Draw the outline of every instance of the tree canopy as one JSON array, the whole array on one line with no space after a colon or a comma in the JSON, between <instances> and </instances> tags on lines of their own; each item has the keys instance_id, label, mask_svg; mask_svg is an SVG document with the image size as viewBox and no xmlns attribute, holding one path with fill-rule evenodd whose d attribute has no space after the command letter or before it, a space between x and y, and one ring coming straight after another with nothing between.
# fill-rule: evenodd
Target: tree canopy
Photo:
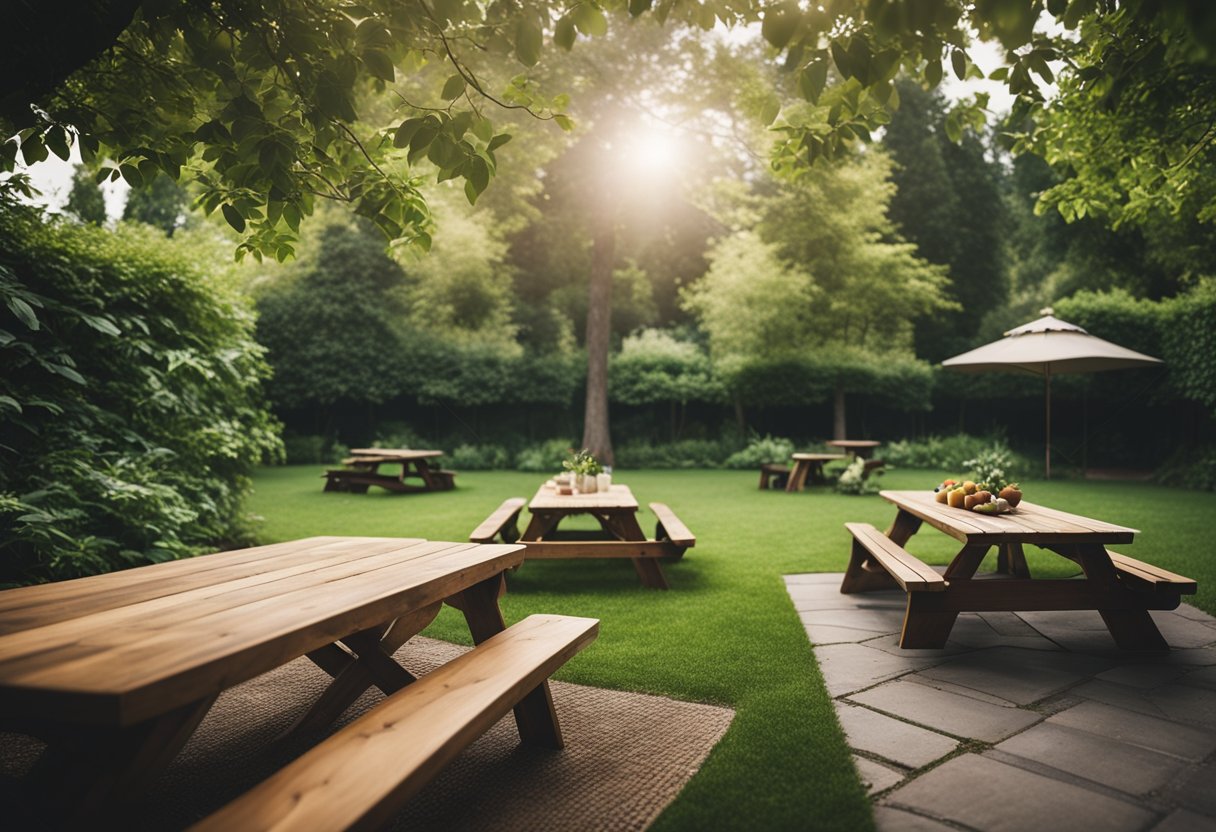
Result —
<instances>
[{"instance_id":1,"label":"tree canopy","mask_svg":"<svg viewBox=\"0 0 1216 832\"><path fill-rule=\"evenodd\" d=\"M463 179L469 199L477 199L497 170L497 152L510 136L495 129L492 117L504 109L522 109L570 129L566 98L537 84L547 56L640 15L706 29L758 23L802 103L774 91L763 103L766 120L781 138L774 153L777 167L792 171L867 139L899 103L894 80L902 71L935 86L948 71L961 79L983 75L969 54L974 34L1006 49L1006 64L991 74L1018 97L1006 134L1014 149L1038 151L1067 175L1043 200L1071 218L1100 214L1117 223L1197 206L1202 219L1216 219L1207 185L1212 160L1216 5L1178 0L917 0L844 0L823 6L747 0L513 0L509 2L272 0L252 5L233 0L114 0L84 5L72 27L60 27L56 4L23 3L22 13L9 15L0 61L1 170L67 152L76 141L84 155L112 159L103 175L141 185L161 170L176 179L186 173L201 184L200 203L209 213L218 210L243 237L239 251L286 257L300 221L321 197L348 202L390 236L428 244L429 212L417 186L421 175ZM982 97L951 112L945 127L955 137L984 120ZM389 113L364 106L364 94L392 88L401 106ZM1044 85L1055 84L1059 93L1045 97ZM1105 152L1088 152L1096 137Z\"/></svg>"}]
</instances>

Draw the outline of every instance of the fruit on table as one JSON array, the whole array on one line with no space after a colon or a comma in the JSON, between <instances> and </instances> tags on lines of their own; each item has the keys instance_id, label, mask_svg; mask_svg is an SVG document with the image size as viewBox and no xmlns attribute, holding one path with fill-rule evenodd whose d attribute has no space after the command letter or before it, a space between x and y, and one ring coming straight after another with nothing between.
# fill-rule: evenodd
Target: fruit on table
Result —
<instances>
[{"instance_id":1,"label":"fruit on table","mask_svg":"<svg viewBox=\"0 0 1216 832\"><path fill-rule=\"evenodd\" d=\"M998 496L1008 502L1011 508L1017 506L1021 501L1023 496L1022 492L1019 488L1017 483L1013 483L1001 489Z\"/></svg>"},{"instance_id":2,"label":"fruit on table","mask_svg":"<svg viewBox=\"0 0 1216 832\"><path fill-rule=\"evenodd\" d=\"M975 505L972 510L978 513L992 515L1000 513L998 503L994 502L988 502L976 505Z\"/></svg>"},{"instance_id":3,"label":"fruit on table","mask_svg":"<svg viewBox=\"0 0 1216 832\"><path fill-rule=\"evenodd\" d=\"M946 504L948 499L948 495L949 493L947 489L943 488L937 491L935 495L935 500L939 503Z\"/></svg>"},{"instance_id":4,"label":"fruit on table","mask_svg":"<svg viewBox=\"0 0 1216 832\"><path fill-rule=\"evenodd\" d=\"M968 480L963 483L964 494L973 494L979 489L976 483Z\"/></svg>"},{"instance_id":5,"label":"fruit on table","mask_svg":"<svg viewBox=\"0 0 1216 832\"><path fill-rule=\"evenodd\" d=\"M948 505L951 507L960 508L964 508L965 492L964 488L957 488L949 492L948 497Z\"/></svg>"}]
</instances>

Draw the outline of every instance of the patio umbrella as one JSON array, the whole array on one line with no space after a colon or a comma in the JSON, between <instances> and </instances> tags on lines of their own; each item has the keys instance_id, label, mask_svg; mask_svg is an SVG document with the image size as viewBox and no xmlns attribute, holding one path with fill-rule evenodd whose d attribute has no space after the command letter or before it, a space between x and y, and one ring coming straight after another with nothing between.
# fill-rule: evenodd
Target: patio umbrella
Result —
<instances>
[{"instance_id":1,"label":"patio umbrella","mask_svg":"<svg viewBox=\"0 0 1216 832\"><path fill-rule=\"evenodd\" d=\"M1045 376L1046 398L1046 451L1045 464L1046 478L1051 478L1051 376L1058 373L1077 373L1142 367L1162 364L1161 360L1117 345L1092 335L1082 328L1054 317L1052 308L1041 309L1042 318L1007 331L1004 338L943 361L942 366L967 372L1010 371L1025 371Z\"/></svg>"}]
</instances>

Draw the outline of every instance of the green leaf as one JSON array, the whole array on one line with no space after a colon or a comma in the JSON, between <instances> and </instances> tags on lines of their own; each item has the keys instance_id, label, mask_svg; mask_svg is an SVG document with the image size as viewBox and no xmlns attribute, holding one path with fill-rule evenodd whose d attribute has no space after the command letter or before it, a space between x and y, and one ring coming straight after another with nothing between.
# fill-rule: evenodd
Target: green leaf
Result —
<instances>
[{"instance_id":1,"label":"green leaf","mask_svg":"<svg viewBox=\"0 0 1216 832\"><path fill-rule=\"evenodd\" d=\"M101 333L113 336L118 336L122 333L117 326L107 318L81 313L80 318L91 328Z\"/></svg>"},{"instance_id":2,"label":"green leaf","mask_svg":"<svg viewBox=\"0 0 1216 832\"><path fill-rule=\"evenodd\" d=\"M444 100L449 101L456 99L466 90L466 82L463 76L458 73L450 76L445 83L441 92L441 96Z\"/></svg>"},{"instance_id":3,"label":"green leaf","mask_svg":"<svg viewBox=\"0 0 1216 832\"><path fill-rule=\"evenodd\" d=\"M631 17L637 17L649 10L652 6L653 0L629 0L629 13Z\"/></svg>"},{"instance_id":4,"label":"green leaf","mask_svg":"<svg viewBox=\"0 0 1216 832\"><path fill-rule=\"evenodd\" d=\"M363 61L368 70L373 76L390 83L395 81L395 69L392 61L385 52L377 49L366 49L362 54Z\"/></svg>"},{"instance_id":5,"label":"green leaf","mask_svg":"<svg viewBox=\"0 0 1216 832\"><path fill-rule=\"evenodd\" d=\"M67 365L55 363L46 363L44 366L50 371L78 384L85 385L87 381L77 371Z\"/></svg>"},{"instance_id":6,"label":"green leaf","mask_svg":"<svg viewBox=\"0 0 1216 832\"><path fill-rule=\"evenodd\" d=\"M395 148L403 148L410 144L412 138L425 121L425 117L417 117L407 119L400 124L394 135L393 144Z\"/></svg>"},{"instance_id":7,"label":"green leaf","mask_svg":"<svg viewBox=\"0 0 1216 832\"><path fill-rule=\"evenodd\" d=\"M956 77L960 81L965 79L967 72L968 59L964 51L960 49L954 49L951 54L952 67Z\"/></svg>"},{"instance_id":8,"label":"green leaf","mask_svg":"<svg viewBox=\"0 0 1216 832\"><path fill-rule=\"evenodd\" d=\"M509 142L512 138L511 134L503 133L494 136L492 140L488 143L487 150L489 151L493 151Z\"/></svg>"},{"instance_id":9,"label":"green leaf","mask_svg":"<svg viewBox=\"0 0 1216 832\"><path fill-rule=\"evenodd\" d=\"M761 33L763 38L778 49L784 49L794 36L801 18L797 6L790 3L782 3L781 5L767 9L764 14L761 24Z\"/></svg>"},{"instance_id":10,"label":"green leaf","mask_svg":"<svg viewBox=\"0 0 1216 832\"><path fill-rule=\"evenodd\" d=\"M568 51L572 49L577 37L575 27L570 15L566 14L556 22L553 38L554 43L564 50Z\"/></svg>"},{"instance_id":11,"label":"green leaf","mask_svg":"<svg viewBox=\"0 0 1216 832\"><path fill-rule=\"evenodd\" d=\"M565 132L571 132L574 128L574 122L567 116L562 114L558 114L553 117L554 122Z\"/></svg>"},{"instance_id":12,"label":"green leaf","mask_svg":"<svg viewBox=\"0 0 1216 832\"><path fill-rule=\"evenodd\" d=\"M475 205L478 197L479 193L471 181L466 181L464 188L465 195L471 205Z\"/></svg>"},{"instance_id":13,"label":"green leaf","mask_svg":"<svg viewBox=\"0 0 1216 832\"><path fill-rule=\"evenodd\" d=\"M48 150L40 137L31 135L22 141L21 146L22 157L27 165L31 165L44 160L48 157Z\"/></svg>"},{"instance_id":14,"label":"green leaf","mask_svg":"<svg viewBox=\"0 0 1216 832\"><path fill-rule=\"evenodd\" d=\"M930 57L927 62L924 72L926 80L931 87L936 87L941 83L943 75L943 68L940 60L934 57Z\"/></svg>"},{"instance_id":15,"label":"green leaf","mask_svg":"<svg viewBox=\"0 0 1216 832\"><path fill-rule=\"evenodd\" d=\"M224 217L231 227L239 233L244 233L246 226L245 218L241 214L234 206L228 203L224 203L221 208Z\"/></svg>"},{"instance_id":16,"label":"green leaf","mask_svg":"<svg viewBox=\"0 0 1216 832\"><path fill-rule=\"evenodd\" d=\"M70 156L70 150L66 132L61 126L55 125L47 131L45 138L46 144L49 150L62 160L67 161Z\"/></svg>"},{"instance_id":17,"label":"green leaf","mask_svg":"<svg viewBox=\"0 0 1216 832\"><path fill-rule=\"evenodd\" d=\"M606 34L608 29L607 21L602 11L597 7L588 2L584 2L573 11L572 18L579 31L588 36L602 36Z\"/></svg>"},{"instance_id":18,"label":"green leaf","mask_svg":"<svg viewBox=\"0 0 1216 832\"><path fill-rule=\"evenodd\" d=\"M20 413L24 412L19 402L15 399L6 395L0 395L0 407Z\"/></svg>"},{"instance_id":19,"label":"green leaf","mask_svg":"<svg viewBox=\"0 0 1216 832\"><path fill-rule=\"evenodd\" d=\"M798 78L800 94L808 101L812 103L817 103L826 83L828 68L825 61L819 60L807 65L800 73Z\"/></svg>"},{"instance_id":20,"label":"green leaf","mask_svg":"<svg viewBox=\"0 0 1216 832\"><path fill-rule=\"evenodd\" d=\"M6 304L15 317L30 330L37 331L40 327L38 319L32 307L24 300L15 296L11 296L6 299Z\"/></svg>"},{"instance_id":21,"label":"green leaf","mask_svg":"<svg viewBox=\"0 0 1216 832\"><path fill-rule=\"evenodd\" d=\"M472 131L477 138L486 143L490 142L493 138L493 123L488 119L481 116L476 116L473 121L471 127Z\"/></svg>"},{"instance_id":22,"label":"green leaf","mask_svg":"<svg viewBox=\"0 0 1216 832\"><path fill-rule=\"evenodd\" d=\"M539 60L543 44L543 33L539 26L529 20L521 20L517 26L515 50L517 59L526 66L530 67L535 65Z\"/></svg>"}]
</instances>

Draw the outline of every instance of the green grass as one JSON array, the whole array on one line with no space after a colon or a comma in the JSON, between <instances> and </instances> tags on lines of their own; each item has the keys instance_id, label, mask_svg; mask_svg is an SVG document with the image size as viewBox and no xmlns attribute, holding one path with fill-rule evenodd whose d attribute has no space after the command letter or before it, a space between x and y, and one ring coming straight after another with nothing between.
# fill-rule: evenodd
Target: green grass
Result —
<instances>
[{"instance_id":1,"label":"green grass","mask_svg":"<svg viewBox=\"0 0 1216 832\"><path fill-rule=\"evenodd\" d=\"M511 575L502 608L509 623L537 611L601 618L600 638L557 674L566 681L731 706L737 713L733 725L702 768L656 825L656 829L872 829L869 806L856 776L807 639L785 591L782 574L844 570L850 543L843 522L867 521L885 529L894 512L880 497L844 497L818 487L800 495L758 491L754 472L704 471L632 471L617 473L643 505L653 500L667 503L697 536L698 543L681 562L663 565L673 589L667 593L641 589L629 563L618 561L544 561L529 563ZM322 493L318 467L265 469L257 474L250 509L266 519L262 537L268 542L325 533L461 540L507 496L531 497L539 475L510 472L460 473L455 492L395 496L376 488L365 495ZM1216 613L1216 559L1211 557L1210 518L1216 516L1216 496L1126 482L1022 482L1029 500L1140 529L1136 544L1122 547L1124 552L1199 580L1200 592L1191 602ZM911 540L909 548L930 563L947 563L959 547L952 539L927 528ZM1034 575L1061 577L1077 572L1068 560L1028 547L1028 559ZM426 634L468 644L468 633L460 614L446 608ZM884 488L931 488L944 472L891 471L884 478ZM642 510L643 527L653 528L653 516Z\"/></svg>"}]
</instances>

